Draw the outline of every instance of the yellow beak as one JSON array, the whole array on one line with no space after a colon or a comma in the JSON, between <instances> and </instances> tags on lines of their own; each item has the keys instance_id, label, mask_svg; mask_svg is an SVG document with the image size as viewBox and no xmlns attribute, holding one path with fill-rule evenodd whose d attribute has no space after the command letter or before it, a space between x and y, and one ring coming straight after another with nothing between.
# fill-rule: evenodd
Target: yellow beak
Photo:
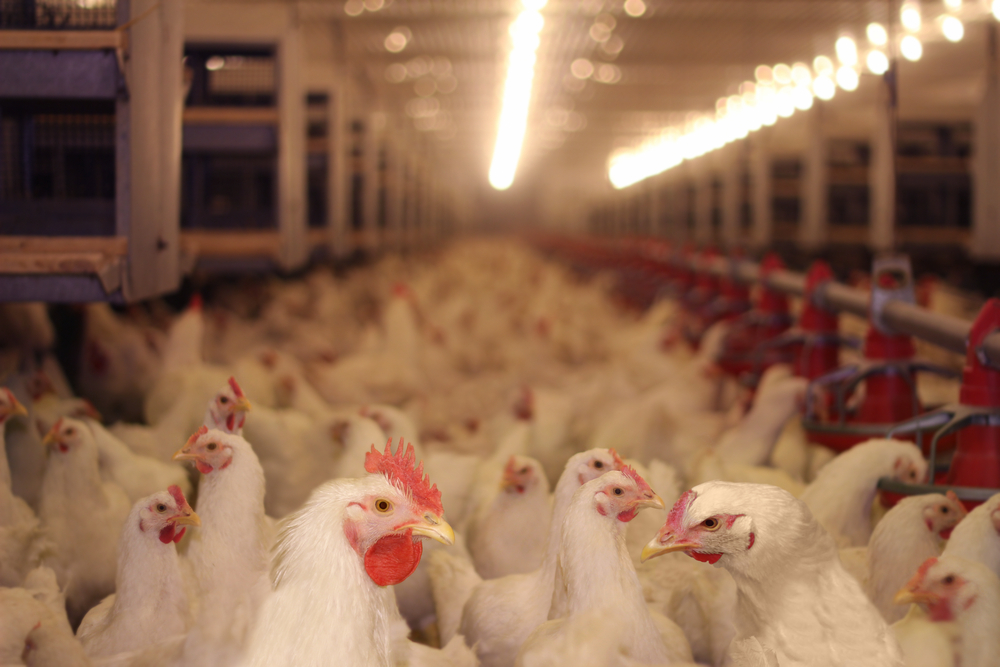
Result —
<instances>
[{"instance_id":1,"label":"yellow beak","mask_svg":"<svg viewBox=\"0 0 1000 667\"><path fill-rule=\"evenodd\" d=\"M251 410L251 404L247 398L243 397L237 399L233 406L233 412L237 411L248 412Z\"/></svg>"},{"instance_id":2,"label":"yellow beak","mask_svg":"<svg viewBox=\"0 0 1000 667\"><path fill-rule=\"evenodd\" d=\"M181 525L200 526L201 524L200 518L194 511L190 511L190 513L183 514L176 517L173 520L175 524Z\"/></svg>"},{"instance_id":3,"label":"yellow beak","mask_svg":"<svg viewBox=\"0 0 1000 667\"><path fill-rule=\"evenodd\" d=\"M636 504L636 507L641 508L646 508L665 509L665 502L656 494L651 498L640 501Z\"/></svg>"},{"instance_id":4,"label":"yellow beak","mask_svg":"<svg viewBox=\"0 0 1000 667\"><path fill-rule=\"evenodd\" d=\"M19 401L14 397L9 416L26 416L29 414L27 408Z\"/></svg>"},{"instance_id":5,"label":"yellow beak","mask_svg":"<svg viewBox=\"0 0 1000 667\"><path fill-rule=\"evenodd\" d=\"M446 521L429 513L424 515L424 520L409 526L414 534L420 535L432 539L449 546L454 544L455 536L453 529Z\"/></svg>"},{"instance_id":6,"label":"yellow beak","mask_svg":"<svg viewBox=\"0 0 1000 667\"><path fill-rule=\"evenodd\" d=\"M921 603L931 603L937 601L937 596L931 593L917 589L912 589L905 587L896 592L893 602L897 605L905 605Z\"/></svg>"},{"instance_id":7,"label":"yellow beak","mask_svg":"<svg viewBox=\"0 0 1000 667\"><path fill-rule=\"evenodd\" d=\"M186 447L179 450L172 456L172 460L178 461L189 460L194 460L198 457L192 453L188 451Z\"/></svg>"},{"instance_id":8,"label":"yellow beak","mask_svg":"<svg viewBox=\"0 0 1000 667\"><path fill-rule=\"evenodd\" d=\"M688 541L676 541L671 537L666 544L661 544L659 535L657 535L645 545L641 553L641 562L669 553L699 548L701 545Z\"/></svg>"},{"instance_id":9,"label":"yellow beak","mask_svg":"<svg viewBox=\"0 0 1000 667\"><path fill-rule=\"evenodd\" d=\"M58 434L55 429L51 429L42 440L42 445L47 447L51 447L59 442Z\"/></svg>"}]
</instances>

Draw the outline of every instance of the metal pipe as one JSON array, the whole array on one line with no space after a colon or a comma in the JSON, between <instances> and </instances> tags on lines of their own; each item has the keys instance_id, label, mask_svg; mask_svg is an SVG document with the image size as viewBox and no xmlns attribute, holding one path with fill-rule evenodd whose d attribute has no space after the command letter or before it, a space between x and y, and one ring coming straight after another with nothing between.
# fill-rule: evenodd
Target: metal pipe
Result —
<instances>
[{"instance_id":1,"label":"metal pipe","mask_svg":"<svg viewBox=\"0 0 1000 667\"><path fill-rule=\"evenodd\" d=\"M971 326L969 322L947 315L926 310L915 305L900 301L889 301L883 309L883 320L888 326L897 331L912 335L959 354L965 354Z\"/></svg>"},{"instance_id":2,"label":"metal pipe","mask_svg":"<svg viewBox=\"0 0 1000 667\"><path fill-rule=\"evenodd\" d=\"M828 310L841 311L846 311L861 317L868 317L869 296L867 292L832 281L820 285L814 293L814 302L820 307Z\"/></svg>"},{"instance_id":3,"label":"metal pipe","mask_svg":"<svg viewBox=\"0 0 1000 667\"><path fill-rule=\"evenodd\" d=\"M766 281L766 286L772 290L799 297L803 296L805 292L805 276L800 273L793 272L786 270L777 270L770 273ZM758 280L760 279L758 268Z\"/></svg>"}]
</instances>

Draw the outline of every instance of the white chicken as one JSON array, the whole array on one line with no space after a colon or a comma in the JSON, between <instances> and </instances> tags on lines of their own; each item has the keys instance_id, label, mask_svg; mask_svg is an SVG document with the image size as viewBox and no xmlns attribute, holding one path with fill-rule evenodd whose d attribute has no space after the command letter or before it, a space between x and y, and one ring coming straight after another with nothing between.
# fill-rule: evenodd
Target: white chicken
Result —
<instances>
[{"instance_id":1,"label":"white chicken","mask_svg":"<svg viewBox=\"0 0 1000 667\"><path fill-rule=\"evenodd\" d=\"M875 607L869 602L858 583L845 571L839 559L834 541L811 515L807 506L780 488L762 485L709 482L684 493L674 506L663 529L648 543L643 555L645 559L680 550L698 560L724 567L733 577L737 585L736 646L745 646L750 639L759 643L763 650L773 652L780 666L833 667L846 664L886 667L902 665L899 648Z\"/></svg>"},{"instance_id":2,"label":"white chicken","mask_svg":"<svg viewBox=\"0 0 1000 667\"><path fill-rule=\"evenodd\" d=\"M51 449L42 489L39 518L57 548L48 562L57 573L60 583L66 587L67 608L70 620L74 625L78 624L88 609L113 592L115 585L115 563L117 539L131 506L126 493L117 483L101 480L99 468L99 452L91 432L85 424L71 419L60 419L52 428L43 443Z\"/></svg>"},{"instance_id":3,"label":"white chicken","mask_svg":"<svg viewBox=\"0 0 1000 667\"><path fill-rule=\"evenodd\" d=\"M93 658L107 658L124 654L134 654L155 645L180 639L191 628L191 603L182 575L175 546L182 538L187 526L200 526L200 519L189 506L180 488L172 485L168 490L156 493L136 502L124 525L118 548L118 564L115 593L90 610L83 619L76 633L87 655Z\"/></svg>"},{"instance_id":4,"label":"white chicken","mask_svg":"<svg viewBox=\"0 0 1000 667\"><path fill-rule=\"evenodd\" d=\"M981 563L1000 576L1000 494L996 494L970 512L964 520L956 526L943 552L947 556L956 556Z\"/></svg>"},{"instance_id":5,"label":"white chicken","mask_svg":"<svg viewBox=\"0 0 1000 667\"><path fill-rule=\"evenodd\" d=\"M272 561L272 591L265 602L250 639L248 665L265 667L281 665L309 667L329 664L332 655L343 664L388 667L392 664L390 624L397 616L391 586L404 580L416 567L422 552L421 536L451 544L455 534L443 518L439 493L416 463L412 447L394 455L388 444L383 454L372 448L364 463L369 474L359 479L340 479L326 483L315 491L304 508L284 521Z\"/></svg>"}]
</instances>

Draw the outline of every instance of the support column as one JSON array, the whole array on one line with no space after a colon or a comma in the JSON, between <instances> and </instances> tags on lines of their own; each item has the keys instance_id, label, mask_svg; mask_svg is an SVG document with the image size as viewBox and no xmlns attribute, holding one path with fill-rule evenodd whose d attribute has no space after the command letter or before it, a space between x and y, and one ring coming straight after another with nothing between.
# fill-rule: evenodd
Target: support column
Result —
<instances>
[{"instance_id":1,"label":"support column","mask_svg":"<svg viewBox=\"0 0 1000 667\"><path fill-rule=\"evenodd\" d=\"M694 240L701 245L714 242L714 236L712 223L713 205L713 170L704 155L698 161L695 184L695 215Z\"/></svg>"},{"instance_id":2,"label":"support column","mask_svg":"<svg viewBox=\"0 0 1000 667\"><path fill-rule=\"evenodd\" d=\"M751 203L752 211L751 244L756 249L768 248L771 244L773 239L773 214L772 171L770 151L766 141L769 130L762 129L755 134L751 140L751 147L749 164L751 185Z\"/></svg>"},{"instance_id":3,"label":"support column","mask_svg":"<svg viewBox=\"0 0 1000 667\"><path fill-rule=\"evenodd\" d=\"M893 117L889 85L884 78L879 84L875 110L869 170L870 209L869 220L869 246L876 251L891 249L894 244L895 202L895 189L893 125Z\"/></svg>"},{"instance_id":4,"label":"support column","mask_svg":"<svg viewBox=\"0 0 1000 667\"><path fill-rule=\"evenodd\" d=\"M745 148L745 143L741 141L730 145L723 152L722 191L722 198L721 207L722 221L720 233L720 242L723 247L730 249L740 246L742 242L742 235L740 225L742 197L742 178L744 167L743 155Z\"/></svg>"},{"instance_id":5,"label":"support column","mask_svg":"<svg viewBox=\"0 0 1000 667\"><path fill-rule=\"evenodd\" d=\"M282 268L288 270L302 266L308 259L307 183L306 174L306 127L305 88L303 84L304 59L302 31L298 25L292 25L285 31L278 48L279 87L278 94L278 156L277 161L278 183L278 225L280 236L279 260Z\"/></svg>"},{"instance_id":6,"label":"support column","mask_svg":"<svg viewBox=\"0 0 1000 667\"><path fill-rule=\"evenodd\" d=\"M335 257L345 257L349 252L349 184L346 122L345 87L340 72L336 82L329 88L327 147L327 213L329 240Z\"/></svg>"},{"instance_id":7,"label":"support column","mask_svg":"<svg viewBox=\"0 0 1000 667\"><path fill-rule=\"evenodd\" d=\"M369 250L377 250L380 244L378 218L379 220L380 156L381 134L385 120L384 115L378 112L370 112L365 115L363 147L362 153L364 179L363 198L363 246Z\"/></svg>"},{"instance_id":8,"label":"support column","mask_svg":"<svg viewBox=\"0 0 1000 667\"><path fill-rule=\"evenodd\" d=\"M972 169L974 202L972 228L969 249L971 255L978 259L993 261L1000 260L1000 112L1000 49L997 23L990 20L988 30L988 50L985 87L974 127L974 144Z\"/></svg>"},{"instance_id":9,"label":"support column","mask_svg":"<svg viewBox=\"0 0 1000 667\"><path fill-rule=\"evenodd\" d=\"M818 101L807 113L807 143L803 161L803 175L801 182L802 217L799 227L799 243L805 250L815 250L822 247L827 239L829 183L828 156L827 142L823 129L823 103Z\"/></svg>"}]
</instances>

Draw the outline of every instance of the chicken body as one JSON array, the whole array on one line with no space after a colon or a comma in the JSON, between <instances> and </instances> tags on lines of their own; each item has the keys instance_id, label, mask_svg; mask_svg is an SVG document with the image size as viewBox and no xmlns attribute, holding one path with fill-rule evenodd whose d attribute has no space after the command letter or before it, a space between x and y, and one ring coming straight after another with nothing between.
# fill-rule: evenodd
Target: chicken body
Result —
<instances>
[{"instance_id":1,"label":"chicken body","mask_svg":"<svg viewBox=\"0 0 1000 667\"><path fill-rule=\"evenodd\" d=\"M956 526L943 552L946 556L956 556L980 563L991 569L994 573L1000 576L1000 494L996 494L970 512L964 520Z\"/></svg>"},{"instance_id":2,"label":"chicken body","mask_svg":"<svg viewBox=\"0 0 1000 667\"><path fill-rule=\"evenodd\" d=\"M846 664L879 667L902 666L899 648L877 610L867 599L858 583L846 572L840 562L834 542L813 517L805 504L779 488L760 485L707 482L685 493L671 511L665 526L646 546L645 558L679 550L729 571L737 585L736 644L753 638L767 651L773 652L780 666L833 667Z\"/></svg>"}]
</instances>

